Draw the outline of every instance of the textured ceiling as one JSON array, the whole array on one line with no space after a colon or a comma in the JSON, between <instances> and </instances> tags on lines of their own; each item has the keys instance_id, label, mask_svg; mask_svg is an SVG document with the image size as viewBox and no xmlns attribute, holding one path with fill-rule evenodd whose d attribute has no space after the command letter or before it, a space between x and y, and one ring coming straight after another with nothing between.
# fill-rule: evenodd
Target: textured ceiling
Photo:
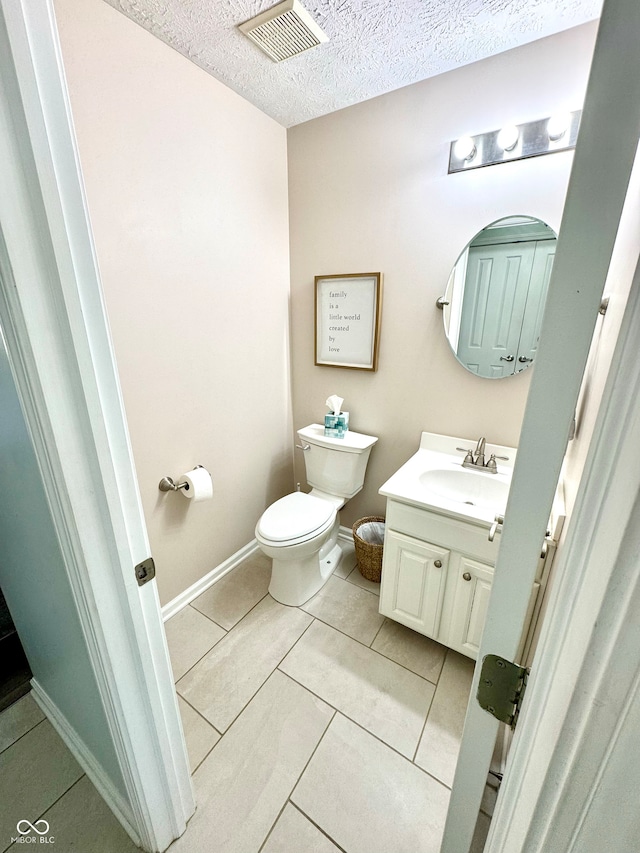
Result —
<instances>
[{"instance_id":1,"label":"textured ceiling","mask_svg":"<svg viewBox=\"0 0 640 853\"><path fill-rule=\"evenodd\" d=\"M104 0L287 127L299 123L583 23L599 16L603 0L302 0L305 7L330 38L328 42L281 63L274 63L237 29L237 25L276 4L277 0Z\"/></svg>"}]
</instances>

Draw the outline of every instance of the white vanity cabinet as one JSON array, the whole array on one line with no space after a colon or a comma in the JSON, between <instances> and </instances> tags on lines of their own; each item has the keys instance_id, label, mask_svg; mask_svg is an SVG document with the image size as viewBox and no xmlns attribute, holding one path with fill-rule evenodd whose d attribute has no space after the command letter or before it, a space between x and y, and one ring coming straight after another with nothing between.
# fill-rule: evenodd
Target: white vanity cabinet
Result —
<instances>
[{"instance_id":1,"label":"white vanity cabinet","mask_svg":"<svg viewBox=\"0 0 640 853\"><path fill-rule=\"evenodd\" d=\"M499 543L499 534L489 543L487 527L443 515L388 498L387 503L384 551L380 598L381 613L471 658L476 658L485 620ZM545 561L541 558L531 598L527 623L523 639L523 648L539 594Z\"/></svg>"}]
</instances>

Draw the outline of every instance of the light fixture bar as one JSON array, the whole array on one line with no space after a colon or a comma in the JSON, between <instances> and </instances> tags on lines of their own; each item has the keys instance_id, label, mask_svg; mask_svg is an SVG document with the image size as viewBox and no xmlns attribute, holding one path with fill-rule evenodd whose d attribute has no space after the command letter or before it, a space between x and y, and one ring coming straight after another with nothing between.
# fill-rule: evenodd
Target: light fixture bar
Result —
<instances>
[{"instance_id":1,"label":"light fixture bar","mask_svg":"<svg viewBox=\"0 0 640 853\"><path fill-rule=\"evenodd\" d=\"M458 145L459 139L451 142L448 174L542 155L575 148L582 110L577 110L566 114L567 129L561 133L562 125L555 116L507 127L510 132L517 131L517 140L508 148L503 147L506 127L498 130L463 138L465 145ZM475 153L463 157L459 155L474 149Z\"/></svg>"}]
</instances>

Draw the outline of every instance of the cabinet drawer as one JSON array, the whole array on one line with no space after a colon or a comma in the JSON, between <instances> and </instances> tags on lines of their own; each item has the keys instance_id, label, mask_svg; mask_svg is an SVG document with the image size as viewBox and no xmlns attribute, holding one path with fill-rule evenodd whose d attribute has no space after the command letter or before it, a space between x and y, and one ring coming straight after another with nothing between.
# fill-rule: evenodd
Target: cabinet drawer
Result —
<instances>
[{"instance_id":1,"label":"cabinet drawer","mask_svg":"<svg viewBox=\"0 0 640 853\"><path fill-rule=\"evenodd\" d=\"M449 550L428 544L396 532L386 530L380 601L380 613L429 636L436 637L439 629L449 560Z\"/></svg>"},{"instance_id":2,"label":"cabinet drawer","mask_svg":"<svg viewBox=\"0 0 640 853\"><path fill-rule=\"evenodd\" d=\"M495 565L499 544L499 535L490 543L488 539L489 528L450 518L396 501L387 500L386 527L393 530L454 550L471 555L491 565Z\"/></svg>"}]
</instances>

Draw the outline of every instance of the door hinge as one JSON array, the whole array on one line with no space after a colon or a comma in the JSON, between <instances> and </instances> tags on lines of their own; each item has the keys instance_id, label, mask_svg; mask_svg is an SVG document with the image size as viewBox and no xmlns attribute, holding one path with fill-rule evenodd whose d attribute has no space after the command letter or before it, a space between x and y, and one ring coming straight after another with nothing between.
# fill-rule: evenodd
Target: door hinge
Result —
<instances>
[{"instance_id":1,"label":"door hinge","mask_svg":"<svg viewBox=\"0 0 640 853\"><path fill-rule=\"evenodd\" d=\"M516 724L526 687L529 670L496 655L487 655L483 660L477 694L477 700L481 707L499 720L508 724L513 730Z\"/></svg>"},{"instance_id":2,"label":"door hinge","mask_svg":"<svg viewBox=\"0 0 640 853\"><path fill-rule=\"evenodd\" d=\"M142 586L147 582L155 577L155 566L153 558L149 557L135 566L135 573L138 585Z\"/></svg>"}]
</instances>

